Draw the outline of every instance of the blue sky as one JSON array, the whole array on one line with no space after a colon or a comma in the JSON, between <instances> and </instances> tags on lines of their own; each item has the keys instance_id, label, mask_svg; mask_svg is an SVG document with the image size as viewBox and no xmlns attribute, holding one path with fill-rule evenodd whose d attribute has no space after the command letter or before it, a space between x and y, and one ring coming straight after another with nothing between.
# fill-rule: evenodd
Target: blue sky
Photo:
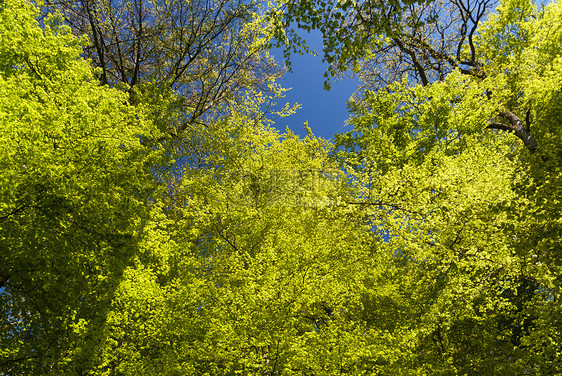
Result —
<instances>
[{"instance_id":1,"label":"blue sky","mask_svg":"<svg viewBox=\"0 0 562 376\"><path fill-rule=\"evenodd\" d=\"M276 128L284 132L287 126L298 135L305 136L304 125L306 121L316 136L333 140L334 133L339 133L349 130L344 125L348 117L346 102L355 91L358 81L354 79L346 79L332 82L331 91L324 90L324 74L327 65L322 63L322 39L319 31L306 35L305 31L301 36L306 37L309 46L317 52L319 56L305 55L292 55L292 62L293 72L285 74L279 82L284 88L293 88L287 93L283 103L287 102L292 104L299 103L302 107L296 114L286 118L274 118ZM278 63L283 64L282 50L276 49L272 51Z\"/></svg>"}]
</instances>

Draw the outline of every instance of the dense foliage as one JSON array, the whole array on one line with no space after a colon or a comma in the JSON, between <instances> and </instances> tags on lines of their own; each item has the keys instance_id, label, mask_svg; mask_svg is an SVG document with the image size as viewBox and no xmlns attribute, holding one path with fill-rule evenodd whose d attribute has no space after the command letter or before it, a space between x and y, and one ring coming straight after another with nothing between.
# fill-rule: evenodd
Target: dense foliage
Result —
<instances>
[{"instance_id":1,"label":"dense foliage","mask_svg":"<svg viewBox=\"0 0 562 376\"><path fill-rule=\"evenodd\" d=\"M559 81L562 71L562 6L556 3L540 8L525 0L406 2L280 2L276 3L181 1L63 1L34 5L24 0L2 0L0 12L0 375L54 374L59 375L553 375L562 374L561 242L562 236L562 97ZM365 85L349 103L351 131L336 136L334 145L309 133L305 138L276 130L269 118L284 92L274 81L280 72L266 52L271 39L300 43L289 29L294 21L301 27L322 29L331 75L352 67ZM287 105L278 115L289 116L295 110Z\"/></svg>"}]
</instances>

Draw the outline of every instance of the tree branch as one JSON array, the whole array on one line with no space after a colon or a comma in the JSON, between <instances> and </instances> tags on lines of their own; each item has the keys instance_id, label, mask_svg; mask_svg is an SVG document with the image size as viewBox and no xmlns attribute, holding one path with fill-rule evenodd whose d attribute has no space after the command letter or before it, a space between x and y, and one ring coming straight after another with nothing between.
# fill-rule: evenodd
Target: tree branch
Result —
<instances>
[{"instance_id":1,"label":"tree branch","mask_svg":"<svg viewBox=\"0 0 562 376\"><path fill-rule=\"evenodd\" d=\"M425 71L423 67L419 62L415 53L415 52L405 46L404 44L398 37L392 38L400 49L401 50L411 57L413 65L420 76L423 86L427 86L429 83L429 81L426 75Z\"/></svg>"},{"instance_id":2,"label":"tree branch","mask_svg":"<svg viewBox=\"0 0 562 376\"><path fill-rule=\"evenodd\" d=\"M522 120L512 112L506 109L500 115L508 121L510 125L505 124L497 122L493 122L486 127L489 129L497 129L507 131L513 131L516 136L523 141L524 145L529 151L532 155L537 149L539 145L533 135L528 128L528 126L525 126Z\"/></svg>"},{"instance_id":3,"label":"tree branch","mask_svg":"<svg viewBox=\"0 0 562 376\"><path fill-rule=\"evenodd\" d=\"M485 128L490 129L494 129L506 131L515 131L515 127L514 129L512 126L502 123L496 122L492 122Z\"/></svg>"}]
</instances>

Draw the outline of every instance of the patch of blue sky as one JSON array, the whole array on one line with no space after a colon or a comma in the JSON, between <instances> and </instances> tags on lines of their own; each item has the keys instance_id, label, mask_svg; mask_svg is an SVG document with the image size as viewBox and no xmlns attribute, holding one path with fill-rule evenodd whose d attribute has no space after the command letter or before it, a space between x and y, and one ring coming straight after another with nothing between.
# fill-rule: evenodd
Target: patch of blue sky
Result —
<instances>
[{"instance_id":1,"label":"patch of blue sky","mask_svg":"<svg viewBox=\"0 0 562 376\"><path fill-rule=\"evenodd\" d=\"M336 133L342 133L348 131L351 127L345 127L349 114L347 110L347 102L356 90L359 83L358 79L348 77L331 81L331 89L328 91L324 89L325 74L328 65L322 61L322 37L320 32L316 30L309 33L300 30L300 35L305 39L311 49L319 55L315 56L310 54L302 55L293 54L291 58L293 72L288 72L278 81L282 86L290 89L283 100L279 101L279 109L287 103L293 104L297 103L301 105L301 109L295 114L287 118L274 117L275 127L283 133L287 127L292 131L302 137L306 137L305 122L309 125L315 136L326 139L333 140ZM283 65L283 49L277 48L271 51L278 63Z\"/></svg>"}]
</instances>

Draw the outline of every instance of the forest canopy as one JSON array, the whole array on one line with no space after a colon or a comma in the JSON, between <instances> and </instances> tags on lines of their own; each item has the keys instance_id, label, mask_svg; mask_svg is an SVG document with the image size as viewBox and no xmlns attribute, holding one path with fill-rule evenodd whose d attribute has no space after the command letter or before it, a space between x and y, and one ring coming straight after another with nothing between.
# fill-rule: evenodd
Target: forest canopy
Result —
<instances>
[{"instance_id":1,"label":"forest canopy","mask_svg":"<svg viewBox=\"0 0 562 376\"><path fill-rule=\"evenodd\" d=\"M517 0L352 1L288 0L270 2L227 0L68 0L56 1L0 0L0 375L562 375L562 130L562 5ZM268 54L272 45L285 45L287 55L307 49L295 28L323 32L327 82L341 74L355 75L363 83L349 103L349 131L334 135L333 141L317 138L309 127L305 138L275 129L273 115L290 116L296 108L282 103L285 90L277 82L285 70Z\"/></svg>"}]
</instances>

